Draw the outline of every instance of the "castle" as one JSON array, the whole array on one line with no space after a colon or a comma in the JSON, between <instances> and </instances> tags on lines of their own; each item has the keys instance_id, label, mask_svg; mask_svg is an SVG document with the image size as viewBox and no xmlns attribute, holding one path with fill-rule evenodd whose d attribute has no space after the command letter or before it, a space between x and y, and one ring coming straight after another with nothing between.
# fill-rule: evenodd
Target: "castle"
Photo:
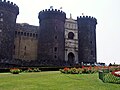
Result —
<instances>
[{"instance_id":1,"label":"castle","mask_svg":"<svg viewBox=\"0 0 120 90\"><path fill-rule=\"evenodd\" d=\"M54 9L46 9L42 11L40 11L38 16L39 22L39 26L30 25L26 23L16 23L17 16L19 13L19 7L15 4L12 2L4 0L4 1L0 0L0 64L4 66L8 65L29 66L73 66L79 64L93 64L97 62L96 55L96 27L97 21L94 17L88 16L81 16L76 18L78 19L75 20L71 18L73 17L67 18L66 17L66 13L60 10Z\"/></svg>"}]
</instances>

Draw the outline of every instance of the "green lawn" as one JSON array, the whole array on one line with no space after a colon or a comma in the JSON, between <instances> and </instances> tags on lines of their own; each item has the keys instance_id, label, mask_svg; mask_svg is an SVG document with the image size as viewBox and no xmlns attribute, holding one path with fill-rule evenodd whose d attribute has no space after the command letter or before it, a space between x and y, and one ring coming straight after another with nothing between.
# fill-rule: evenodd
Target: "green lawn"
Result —
<instances>
[{"instance_id":1,"label":"green lawn","mask_svg":"<svg viewBox=\"0 0 120 90\"><path fill-rule=\"evenodd\" d=\"M9 73L0 73L0 90L120 90L120 84L104 83L100 80L98 79L98 75L96 74L81 74L77 75L77 74L72 75L68 74L61 74L61 73L57 71L58 72L53 71L55 72L44 72L28 73L21 73L17 75L16 73L16 75Z\"/></svg>"}]
</instances>

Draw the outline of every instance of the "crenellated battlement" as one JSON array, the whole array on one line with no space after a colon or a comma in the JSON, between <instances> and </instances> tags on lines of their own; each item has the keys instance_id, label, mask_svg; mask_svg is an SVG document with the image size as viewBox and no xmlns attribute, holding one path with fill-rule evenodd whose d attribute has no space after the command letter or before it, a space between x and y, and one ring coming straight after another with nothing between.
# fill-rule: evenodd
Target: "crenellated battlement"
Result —
<instances>
[{"instance_id":1,"label":"crenellated battlement","mask_svg":"<svg viewBox=\"0 0 120 90\"><path fill-rule=\"evenodd\" d=\"M97 19L95 17L89 16L81 16L76 18L78 19L76 20L80 20L81 22L84 21L84 22L89 21L93 22L97 24Z\"/></svg>"},{"instance_id":2,"label":"crenellated battlement","mask_svg":"<svg viewBox=\"0 0 120 90\"><path fill-rule=\"evenodd\" d=\"M3 9L5 9L14 13L18 15L19 13L19 8L15 3L5 0L0 0L0 7Z\"/></svg>"},{"instance_id":3,"label":"crenellated battlement","mask_svg":"<svg viewBox=\"0 0 120 90\"><path fill-rule=\"evenodd\" d=\"M66 13L61 10L57 9L46 9L39 12L42 13L49 12L53 12L56 13L54 12L59 13L65 14Z\"/></svg>"},{"instance_id":4,"label":"crenellated battlement","mask_svg":"<svg viewBox=\"0 0 120 90\"><path fill-rule=\"evenodd\" d=\"M66 15L66 13L61 10L57 9L46 9L39 12L39 14L38 19L39 17L40 21L42 20L51 18L58 19L65 21Z\"/></svg>"}]
</instances>

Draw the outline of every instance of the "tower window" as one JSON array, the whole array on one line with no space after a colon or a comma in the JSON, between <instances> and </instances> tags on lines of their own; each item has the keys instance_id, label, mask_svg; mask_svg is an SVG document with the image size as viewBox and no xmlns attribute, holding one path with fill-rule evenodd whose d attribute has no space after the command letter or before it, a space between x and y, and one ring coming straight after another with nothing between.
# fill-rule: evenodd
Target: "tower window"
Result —
<instances>
[{"instance_id":1,"label":"tower window","mask_svg":"<svg viewBox=\"0 0 120 90\"><path fill-rule=\"evenodd\" d=\"M14 44L14 48L15 50L15 46Z\"/></svg>"},{"instance_id":2,"label":"tower window","mask_svg":"<svg viewBox=\"0 0 120 90\"><path fill-rule=\"evenodd\" d=\"M13 55L15 55L15 46L14 44Z\"/></svg>"},{"instance_id":3,"label":"tower window","mask_svg":"<svg viewBox=\"0 0 120 90\"><path fill-rule=\"evenodd\" d=\"M68 35L69 40L70 39L74 39L74 33L73 32L69 32Z\"/></svg>"},{"instance_id":4,"label":"tower window","mask_svg":"<svg viewBox=\"0 0 120 90\"><path fill-rule=\"evenodd\" d=\"M94 54L92 50L91 53L92 56Z\"/></svg>"},{"instance_id":5,"label":"tower window","mask_svg":"<svg viewBox=\"0 0 120 90\"><path fill-rule=\"evenodd\" d=\"M54 58L56 59L57 57L55 54Z\"/></svg>"},{"instance_id":6,"label":"tower window","mask_svg":"<svg viewBox=\"0 0 120 90\"><path fill-rule=\"evenodd\" d=\"M3 18L0 18L0 21L3 22Z\"/></svg>"},{"instance_id":7,"label":"tower window","mask_svg":"<svg viewBox=\"0 0 120 90\"><path fill-rule=\"evenodd\" d=\"M57 39L57 36L55 36L55 39Z\"/></svg>"},{"instance_id":8,"label":"tower window","mask_svg":"<svg viewBox=\"0 0 120 90\"><path fill-rule=\"evenodd\" d=\"M57 26L55 26L55 30L57 30Z\"/></svg>"},{"instance_id":9,"label":"tower window","mask_svg":"<svg viewBox=\"0 0 120 90\"><path fill-rule=\"evenodd\" d=\"M38 34L36 34L36 39L38 36Z\"/></svg>"},{"instance_id":10,"label":"tower window","mask_svg":"<svg viewBox=\"0 0 120 90\"><path fill-rule=\"evenodd\" d=\"M0 17L4 16L3 15L2 11L0 14Z\"/></svg>"},{"instance_id":11,"label":"tower window","mask_svg":"<svg viewBox=\"0 0 120 90\"><path fill-rule=\"evenodd\" d=\"M55 46L54 51L57 52L57 47L56 48Z\"/></svg>"},{"instance_id":12,"label":"tower window","mask_svg":"<svg viewBox=\"0 0 120 90\"><path fill-rule=\"evenodd\" d=\"M89 42L92 44L92 41Z\"/></svg>"},{"instance_id":13,"label":"tower window","mask_svg":"<svg viewBox=\"0 0 120 90\"><path fill-rule=\"evenodd\" d=\"M24 50L26 50L26 46L25 45Z\"/></svg>"},{"instance_id":14,"label":"tower window","mask_svg":"<svg viewBox=\"0 0 120 90\"><path fill-rule=\"evenodd\" d=\"M0 29L0 34L2 31L2 29Z\"/></svg>"}]
</instances>

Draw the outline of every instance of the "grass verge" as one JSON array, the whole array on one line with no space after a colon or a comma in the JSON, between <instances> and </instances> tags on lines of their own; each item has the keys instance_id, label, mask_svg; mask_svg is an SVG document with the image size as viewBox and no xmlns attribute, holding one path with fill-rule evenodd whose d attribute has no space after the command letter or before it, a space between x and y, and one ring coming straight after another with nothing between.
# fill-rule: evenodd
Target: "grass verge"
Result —
<instances>
[{"instance_id":1,"label":"grass verge","mask_svg":"<svg viewBox=\"0 0 120 90\"><path fill-rule=\"evenodd\" d=\"M0 90L119 90L120 88L120 84L104 83L99 79L98 78L98 74L62 74L58 71L54 71L50 72L38 72L30 73L26 73L14 74L16 75L9 73L0 73Z\"/></svg>"}]
</instances>

